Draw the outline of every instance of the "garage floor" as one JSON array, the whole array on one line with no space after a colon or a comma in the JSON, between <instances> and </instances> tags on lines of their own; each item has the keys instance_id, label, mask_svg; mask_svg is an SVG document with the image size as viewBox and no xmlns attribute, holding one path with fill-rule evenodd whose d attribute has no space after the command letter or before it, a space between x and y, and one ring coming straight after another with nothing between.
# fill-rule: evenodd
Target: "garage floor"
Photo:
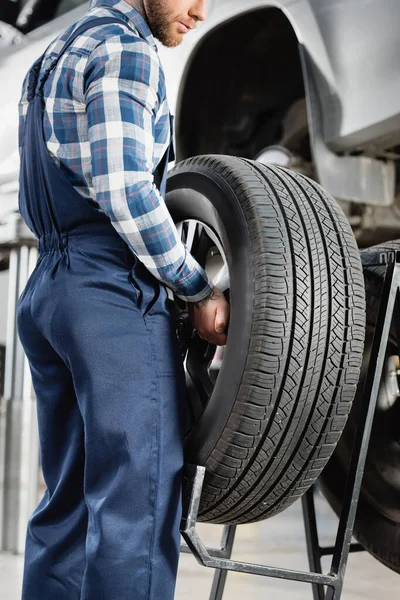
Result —
<instances>
[{"instance_id":1,"label":"garage floor","mask_svg":"<svg viewBox=\"0 0 400 600\"><path fill-rule=\"evenodd\" d=\"M308 568L305 549L305 542L300 503L298 501L294 506L275 518L258 524L240 526L237 531L234 554L235 559L304 570ZM385 568L365 552L350 555L349 563L342 600L398 600L400 596L400 576ZM309 584L282 581L273 579L229 573L224 600L312 600L311 588ZM213 572L199 565L191 555L181 554L180 565L175 600L208 600L212 580ZM0 553L0 600L19 600L23 558ZM322 498L317 498L321 543L326 544L332 543L337 520L330 509ZM218 546L221 527L213 525L198 525L198 531L207 545ZM329 561L325 559L325 572L329 571Z\"/></svg>"}]
</instances>

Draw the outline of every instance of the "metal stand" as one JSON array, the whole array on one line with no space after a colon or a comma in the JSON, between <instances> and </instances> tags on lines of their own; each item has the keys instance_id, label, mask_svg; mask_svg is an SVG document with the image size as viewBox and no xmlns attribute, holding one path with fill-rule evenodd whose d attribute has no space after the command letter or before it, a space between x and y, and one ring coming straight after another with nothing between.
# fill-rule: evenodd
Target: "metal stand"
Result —
<instances>
[{"instance_id":1,"label":"metal stand","mask_svg":"<svg viewBox=\"0 0 400 600\"><path fill-rule=\"evenodd\" d=\"M205 472L204 466L186 465L183 495L183 515L181 525L181 533L188 547L182 545L182 551L192 553L201 565L216 569L210 600L222 600L227 572L234 571L257 575L311 583L314 600L340 600L342 592L349 552L362 550L361 546L351 542L368 447L390 329L400 286L400 252L363 252L362 259L363 267L387 265L364 391L364 400L361 407L338 528L334 547L321 548L319 544L313 494L311 489L303 499L303 514L305 523L310 572L305 572L231 560L235 531L235 525L225 525L220 549L207 549L195 530ZM322 575L321 556L333 554L330 572Z\"/></svg>"},{"instance_id":2,"label":"metal stand","mask_svg":"<svg viewBox=\"0 0 400 600\"><path fill-rule=\"evenodd\" d=\"M314 572L322 573L321 557L326 556L332 556L335 551L335 546L321 547L319 543L314 497L314 486L308 490L308 491L302 498L302 503L303 517L305 529L308 559L309 561L310 570ZM325 591L323 587L312 582L313 600L325 600ZM349 552L351 553L365 551L364 547L360 544L354 543L350 545ZM336 597L341 598L340 595Z\"/></svg>"}]
</instances>

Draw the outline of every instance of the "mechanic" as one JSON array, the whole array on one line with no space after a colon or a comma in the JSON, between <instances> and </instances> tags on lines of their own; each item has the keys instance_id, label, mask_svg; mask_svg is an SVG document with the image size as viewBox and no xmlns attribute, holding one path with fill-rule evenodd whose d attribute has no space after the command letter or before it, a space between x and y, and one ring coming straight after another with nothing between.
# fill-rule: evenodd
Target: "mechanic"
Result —
<instances>
[{"instance_id":1,"label":"mechanic","mask_svg":"<svg viewBox=\"0 0 400 600\"><path fill-rule=\"evenodd\" d=\"M46 490L28 525L22 598L28 600L172 600L174 593L180 546L181 486L184 435L187 427L184 373L166 286L188 304L194 327L201 337L217 345L225 345L230 305L182 243L164 201L168 161L173 156L170 118L163 75L154 38L172 48L205 17L205 0L92 0L87 14L54 41L26 76L20 107L20 211L27 224L39 239L39 260L18 302L18 331L30 365L37 400L41 461Z\"/></svg>"}]
</instances>

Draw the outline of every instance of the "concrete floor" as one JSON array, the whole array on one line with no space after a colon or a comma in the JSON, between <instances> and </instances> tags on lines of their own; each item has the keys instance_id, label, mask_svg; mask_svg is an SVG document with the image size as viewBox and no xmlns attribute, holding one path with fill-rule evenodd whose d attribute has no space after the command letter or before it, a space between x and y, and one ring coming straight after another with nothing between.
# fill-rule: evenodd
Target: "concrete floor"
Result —
<instances>
[{"instance_id":1,"label":"concrete floor","mask_svg":"<svg viewBox=\"0 0 400 600\"><path fill-rule=\"evenodd\" d=\"M300 570L308 570L305 546L305 542L301 511L301 505L298 501L294 506L269 521L238 527L233 556L237 560L249 561ZM342 600L400 600L400 576L387 569L365 552L350 555ZM229 573L223 600L312 600L311 586L307 584L239 574ZM191 555L181 554L175 600L208 600L212 582L213 571L200 566ZM20 593L23 558L0 552L0 600L20 600ZM336 530L337 519L322 498L317 498L319 532L322 545L333 544L333 537ZM218 547L222 528L218 526L199 524L198 530L203 540L209 546ZM329 560L325 558L324 567L325 572L329 572Z\"/></svg>"}]
</instances>

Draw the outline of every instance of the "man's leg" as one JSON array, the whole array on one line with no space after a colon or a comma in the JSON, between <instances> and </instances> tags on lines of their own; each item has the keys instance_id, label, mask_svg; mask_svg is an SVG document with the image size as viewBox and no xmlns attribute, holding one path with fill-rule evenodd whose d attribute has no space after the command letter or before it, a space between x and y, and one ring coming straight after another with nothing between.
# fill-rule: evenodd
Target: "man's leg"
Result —
<instances>
[{"instance_id":1,"label":"man's leg","mask_svg":"<svg viewBox=\"0 0 400 600\"><path fill-rule=\"evenodd\" d=\"M183 372L171 319L162 300L153 306L152 313L144 317L131 298L96 290L96 294L79 296L79 310L68 313L53 328L55 342L62 339L66 362L70 363L75 389L85 426L85 461L84 494L89 513L86 553L86 566L80 600L173 600L179 556L183 446L185 424L185 405Z\"/></svg>"},{"instance_id":2,"label":"man's leg","mask_svg":"<svg viewBox=\"0 0 400 600\"><path fill-rule=\"evenodd\" d=\"M22 599L27 600L80 600L82 580L85 566L85 545L87 526L87 510L83 496L84 444L83 422L75 395L71 373L59 356L38 331L31 320L29 307L22 305L19 312L19 333L30 363L37 402L42 469L47 488L43 498L29 521L27 535Z\"/></svg>"}]
</instances>

